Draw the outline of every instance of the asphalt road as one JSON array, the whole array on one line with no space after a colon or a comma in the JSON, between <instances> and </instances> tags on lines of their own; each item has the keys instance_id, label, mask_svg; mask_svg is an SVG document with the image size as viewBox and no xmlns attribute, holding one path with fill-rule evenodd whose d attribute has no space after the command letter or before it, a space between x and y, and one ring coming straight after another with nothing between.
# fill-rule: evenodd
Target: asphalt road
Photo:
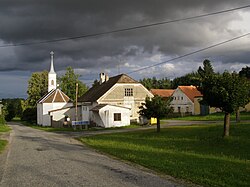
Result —
<instances>
[{"instance_id":1,"label":"asphalt road","mask_svg":"<svg viewBox=\"0 0 250 187\"><path fill-rule=\"evenodd\" d=\"M159 176L150 171L141 168L137 166L135 167L118 160L113 159L99 153L83 145L69 136L64 134L51 133L38 130L15 123L9 123L13 130L10 135L8 148L4 153L0 155L0 187L44 186L96 186L120 187L124 186L128 187L133 186L141 186L145 187L150 186L158 187L163 186L184 186L184 184L169 177L165 176Z\"/></svg>"}]
</instances>

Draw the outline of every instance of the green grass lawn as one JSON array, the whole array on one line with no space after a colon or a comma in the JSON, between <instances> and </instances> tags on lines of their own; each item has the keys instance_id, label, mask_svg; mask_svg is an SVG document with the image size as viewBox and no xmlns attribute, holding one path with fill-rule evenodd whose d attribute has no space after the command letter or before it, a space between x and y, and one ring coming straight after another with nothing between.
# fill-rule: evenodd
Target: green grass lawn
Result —
<instances>
[{"instance_id":1,"label":"green grass lawn","mask_svg":"<svg viewBox=\"0 0 250 187\"><path fill-rule=\"evenodd\" d=\"M0 135L1 137L1 133L8 132L10 129L8 126L0 124ZM5 140L0 139L0 153L3 151L8 142Z\"/></svg>"},{"instance_id":2,"label":"green grass lawn","mask_svg":"<svg viewBox=\"0 0 250 187\"><path fill-rule=\"evenodd\" d=\"M223 121L224 119L224 113L218 112L220 113L215 113L204 116L188 116L172 118L170 119L176 120L180 120L197 121ZM240 119L243 120L250 120L250 112L241 112L240 115ZM236 118L235 114L232 114L231 116L231 120L234 121L236 120Z\"/></svg>"},{"instance_id":3,"label":"green grass lawn","mask_svg":"<svg viewBox=\"0 0 250 187\"><path fill-rule=\"evenodd\" d=\"M136 163L165 174L206 186L250 186L250 123L242 123L237 125L231 124L231 136L227 138L222 138L223 125L212 125L206 126L202 125L190 126L179 126L162 129L160 135L153 130L125 133L120 133L104 135L99 135L81 138L81 141L101 151L112 155L116 157Z\"/></svg>"}]
</instances>

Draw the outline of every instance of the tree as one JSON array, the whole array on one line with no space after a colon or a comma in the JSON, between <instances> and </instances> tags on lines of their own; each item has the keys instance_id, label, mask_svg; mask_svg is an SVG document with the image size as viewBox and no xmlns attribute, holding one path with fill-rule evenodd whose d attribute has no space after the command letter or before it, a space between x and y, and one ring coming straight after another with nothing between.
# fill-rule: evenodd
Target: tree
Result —
<instances>
[{"instance_id":1,"label":"tree","mask_svg":"<svg viewBox=\"0 0 250 187\"><path fill-rule=\"evenodd\" d=\"M37 124L37 112L36 108L26 108L23 113L21 120L30 122L31 123Z\"/></svg>"},{"instance_id":2,"label":"tree","mask_svg":"<svg viewBox=\"0 0 250 187\"><path fill-rule=\"evenodd\" d=\"M156 96L152 98L146 97L145 103L141 104L143 105L139 107L139 114L148 118L148 119L152 118L150 117L157 118L157 132L160 132L160 119L164 117L168 114L174 110L170 107L170 103L172 100L171 96L168 100L166 100L159 96Z\"/></svg>"},{"instance_id":3,"label":"tree","mask_svg":"<svg viewBox=\"0 0 250 187\"><path fill-rule=\"evenodd\" d=\"M30 108L31 107L36 107L36 104L38 100L48 92L48 71L45 71L41 72L36 72L32 73L31 77L28 82L28 86L27 93L28 95L27 102Z\"/></svg>"},{"instance_id":4,"label":"tree","mask_svg":"<svg viewBox=\"0 0 250 187\"><path fill-rule=\"evenodd\" d=\"M220 108L224 113L225 111L224 122L224 136L229 136L230 120L230 114L237 110L239 107L243 107L250 101L249 98L249 93L250 85L248 81L244 78L241 78L238 74L234 73L225 72L222 74L215 74L209 73L205 75L207 76L203 76L201 91L203 95L203 99L209 106L214 107Z\"/></svg>"},{"instance_id":5,"label":"tree","mask_svg":"<svg viewBox=\"0 0 250 187\"><path fill-rule=\"evenodd\" d=\"M146 87L146 88L150 90L151 89L169 89L171 86L171 81L167 78L158 79L155 77L151 77L153 78L143 78L142 80L138 81Z\"/></svg>"},{"instance_id":6,"label":"tree","mask_svg":"<svg viewBox=\"0 0 250 187\"><path fill-rule=\"evenodd\" d=\"M95 79L92 85L92 87L94 87L101 84L100 83L97 79Z\"/></svg>"},{"instance_id":7,"label":"tree","mask_svg":"<svg viewBox=\"0 0 250 187\"><path fill-rule=\"evenodd\" d=\"M171 83L171 87L172 89L176 89L179 86L189 86L191 85L196 86L200 86L201 80L200 75L196 72L191 72L193 73L189 73L183 76L175 78Z\"/></svg>"},{"instance_id":8,"label":"tree","mask_svg":"<svg viewBox=\"0 0 250 187\"><path fill-rule=\"evenodd\" d=\"M20 103L24 102L24 99L19 98L15 98L13 99L4 99L2 100L5 107L5 117L6 121L10 121L15 117L21 117L23 112L22 104Z\"/></svg>"},{"instance_id":9,"label":"tree","mask_svg":"<svg viewBox=\"0 0 250 187\"><path fill-rule=\"evenodd\" d=\"M239 73L239 75L242 77L246 77L249 81L250 79L250 67L246 66L247 67L243 68L242 69Z\"/></svg>"},{"instance_id":10,"label":"tree","mask_svg":"<svg viewBox=\"0 0 250 187\"><path fill-rule=\"evenodd\" d=\"M75 73L72 67L67 67L65 75L61 76L59 79L60 87L61 89L65 94L69 96L69 98L75 101L76 97L76 83L78 83L78 97L82 96L87 90L88 89L86 85L82 83L79 79L80 75L76 74Z\"/></svg>"},{"instance_id":11,"label":"tree","mask_svg":"<svg viewBox=\"0 0 250 187\"><path fill-rule=\"evenodd\" d=\"M211 62L209 60L205 59L203 62L203 68L200 66L198 69L198 74L202 77L200 78L204 78L213 74L214 74L214 72Z\"/></svg>"}]
</instances>

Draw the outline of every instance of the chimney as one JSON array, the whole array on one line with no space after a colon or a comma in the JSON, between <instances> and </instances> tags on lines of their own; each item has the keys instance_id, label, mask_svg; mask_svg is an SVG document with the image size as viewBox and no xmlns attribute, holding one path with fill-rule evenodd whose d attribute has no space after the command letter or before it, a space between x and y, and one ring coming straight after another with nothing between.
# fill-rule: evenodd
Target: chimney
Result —
<instances>
[{"instance_id":1,"label":"chimney","mask_svg":"<svg viewBox=\"0 0 250 187\"><path fill-rule=\"evenodd\" d=\"M109 79L109 77L106 73L105 77L105 81L106 83Z\"/></svg>"},{"instance_id":2,"label":"chimney","mask_svg":"<svg viewBox=\"0 0 250 187\"><path fill-rule=\"evenodd\" d=\"M100 73L100 84L104 83L106 79L106 77L105 73L101 72L103 73Z\"/></svg>"}]
</instances>

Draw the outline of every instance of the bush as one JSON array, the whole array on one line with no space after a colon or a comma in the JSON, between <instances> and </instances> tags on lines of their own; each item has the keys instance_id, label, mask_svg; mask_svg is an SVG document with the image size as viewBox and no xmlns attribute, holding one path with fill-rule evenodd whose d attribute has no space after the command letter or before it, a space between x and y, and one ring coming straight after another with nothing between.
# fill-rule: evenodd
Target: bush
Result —
<instances>
[{"instance_id":1,"label":"bush","mask_svg":"<svg viewBox=\"0 0 250 187\"><path fill-rule=\"evenodd\" d=\"M3 115L0 115L0 125L5 124L5 120Z\"/></svg>"},{"instance_id":2,"label":"bush","mask_svg":"<svg viewBox=\"0 0 250 187\"><path fill-rule=\"evenodd\" d=\"M37 119L37 108L28 108L24 110L21 120L33 123L36 123Z\"/></svg>"}]
</instances>

